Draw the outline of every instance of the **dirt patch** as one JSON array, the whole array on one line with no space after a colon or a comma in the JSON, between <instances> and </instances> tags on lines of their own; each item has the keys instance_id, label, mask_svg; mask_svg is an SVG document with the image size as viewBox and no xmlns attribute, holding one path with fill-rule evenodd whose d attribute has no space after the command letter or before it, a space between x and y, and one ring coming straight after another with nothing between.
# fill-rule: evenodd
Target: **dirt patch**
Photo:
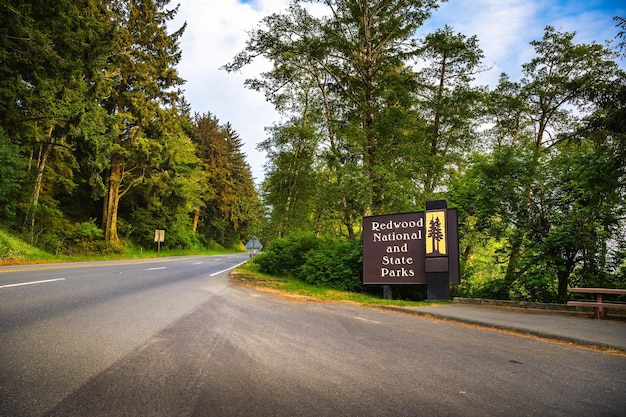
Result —
<instances>
[{"instance_id":1,"label":"dirt patch","mask_svg":"<svg viewBox=\"0 0 626 417\"><path fill-rule=\"evenodd\" d=\"M230 279L233 283L242 285L247 286L265 288L277 288L285 282L277 278L265 277L261 277L251 273L241 270L234 269L230 274Z\"/></svg>"},{"instance_id":2,"label":"dirt patch","mask_svg":"<svg viewBox=\"0 0 626 417\"><path fill-rule=\"evenodd\" d=\"M262 277L240 270L233 270L230 275L230 281L232 284L254 289L262 292L269 293L279 298L296 303L317 303L322 301L314 297L290 293L280 290L280 287L286 283L278 278Z\"/></svg>"},{"instance_id":3,"label":"dirt patch","mask_svg":"<svg viewBox=\"0 0 626 417\"><path fill-rule=\"evenodd\" d=\"M290 292L281 288L286 282L278 278L259 276L244 270L233 270L230 275L230 281L232 284L249 288L262 292L269 293L281 299L294 303L336 303L360 305L364 304L347 300L328 300L309 295L297 294ZM330 291L332 294L334 291Z\"/></svg>"}]
</instances>

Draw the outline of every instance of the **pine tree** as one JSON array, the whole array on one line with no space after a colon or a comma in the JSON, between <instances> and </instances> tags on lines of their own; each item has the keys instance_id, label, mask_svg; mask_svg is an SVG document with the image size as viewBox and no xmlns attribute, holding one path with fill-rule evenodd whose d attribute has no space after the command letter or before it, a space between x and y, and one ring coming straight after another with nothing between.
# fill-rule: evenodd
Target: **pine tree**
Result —
<instances>
[{"instance_id":1,"label":"pine tree","mask_svg":"<svg viewBox=\"0 0 626 417\"><path fill-rule=\"evenodd\" d=\"M52 3L43 1L0 3L5 36L1 37L0 58L2 62L0 88L0 122L10 136L20 137L23 149L31 155L30 173L31 189L24 227L30 229L31 241L34 236L35 221L42 190L54 190L53 186L44 187L45 180L59 184L69 191L75 186L72 179L77 165L75 150L87 141L96 141L105 128L99 103L108 83L99 70L109 54L112 29L109 11L103 3L90 0L62 0ZM57 171L58 175L45 175L50 168ZM54 196L48 191L47 198L51 202Z\"/></svg>"},{"instance_id":2,"label":"pine tree","mask_svg":"<svg viewBox=\"0 0 626 417\"><path fill-rule=\"evenodd\" d=\"M110 57L109 68L117 73L116 80L118 84L105 104L105 108L115 120L111 128L113 135L110 151L110 163L106 178L106 192L103 209L103 222L106 240L115 243L119 242L117 227L117 221L120 199L134 187L141 183L149 165L148 156L156 138L150 135L150 124L164 118L161 113L165 107L174 106L179 98L178 88L183 82L175 68L181 57L178 41L184 30L185 25L170 35L166 24L174 18L178 8L167 9L170 0L112 0L112 6L118 26L119 24L116 53Z\"/></svg>"}]
</instances>

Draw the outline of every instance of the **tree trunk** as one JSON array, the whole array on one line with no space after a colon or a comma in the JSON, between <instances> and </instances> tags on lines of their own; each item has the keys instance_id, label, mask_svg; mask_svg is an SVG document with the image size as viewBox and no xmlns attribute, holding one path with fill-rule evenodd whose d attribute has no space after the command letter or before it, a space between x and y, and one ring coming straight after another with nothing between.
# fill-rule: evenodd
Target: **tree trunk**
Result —
<instances>
[{"instance_id":1,"label":"tree trunk","mask_svg":"<svg viewBox=\"0 0 626 417\"><path fill-rule=\"evenodd\" d=\"M104 212L105 226L105 240L113 244L119 244L120 240L118 234L117 225L119 202L132 188L143 181L143 174L131 179L133 170L126 170L124 161L121 156L114 155L111 159L111 164L108 181L108 191L105 200ZM126 187L123 187L123 181L126 179Z\"/></svg>"},{"instance_id":2,"label":"tree trunk","mask_svg":"<svg viewBox=\"0 0 626 417\"><path fill-rule=\"evenodd\" d=\"M515 263L519 254L521 250L522 244L522 239L519 237L515 237L512 242L511 247L509 258L505 275L504 279L506 288L510 290L512 284L515 279Z\"/></svg>"},{"instance_id":3,"label":"tree trunk","mask_svg":"<svg viewBox=\"0 0 626 417\"><path fill-rule=\"evenodd\" d=\"M110 185L110 168L106 170L104 182L106 191L103 198L102 213L101 228L104 232L107 230L108 208L109 195Z\"/></svg>"},{"instance_id":4,"label":"tree trunk","mask_svg":"<svg viewBox=\"0 0 626 417\"><path fill-rule=\"evenodd\" d=\"M558 287L557 302L564 304L566 304L568 299L568 291L569 277L571 273L571 269L569 266L565 266L559 269L557 273L558 283Z\"/></svg>"},{"instance_id":5,"label":"tree trunk","mask_svg":"<svg viewBox=\"0 0 626 417\"><path fill-rule=\"evenodd\" d=\"M105 240L113 244L119 244L119 239L117 231L117 213L119 205L119 201L120 195L119 191L121 186L122 174L122 168L120 159L113 156L108 181L108 191L105 200L105 206L104 210L105 214Z\"/></svg>"},{"instance_id":6,"label":"tree trunk","mask_svg":"<svg viewBox=\"0 0 626 417\"><path fill-rule=\"evenodd\" d=\"M48 143L45 144L45 150L41 151L44 145L41 143L40 154L38 160L36 177L30 206L24 222L23 228L29 227L30 243L34 244L34 233L36 209L38 205L38 200L40 195L44 172L48 158L53 148L53 145L51 141L52 133L54 126L53 124L48 131Z\"/></svg>"},{"instance_id":7,"label":"tree trunk","mask_svg":"<svg viewBox=\"0 0 626 417\"><path fill-rule=\"evenodd\" d=\"M317 85L323 98L325 120L330 147L333 157L329 163L330 167L336 175L337 188L342 191L343 183L339 168L341 164L339 157L339 153L335 139L335 134L333 126L333 117L326 84L316 77ZM348 203L344 194L341 199L342 214L343 222L347 229L348 236L351 240L355 237L354 229L352 225Z\"/></svg>"},{"instance_id":8,"label":"tree trunk","mask_svg":"<svg viewBox=\"0 0 626 417\"><path fill-rule=\"evenodd\" d=\"M200 209L196 209L194 213L192 228L193 232L196 234L199 221L200 213Z\"/></svg>"}]
</instances>

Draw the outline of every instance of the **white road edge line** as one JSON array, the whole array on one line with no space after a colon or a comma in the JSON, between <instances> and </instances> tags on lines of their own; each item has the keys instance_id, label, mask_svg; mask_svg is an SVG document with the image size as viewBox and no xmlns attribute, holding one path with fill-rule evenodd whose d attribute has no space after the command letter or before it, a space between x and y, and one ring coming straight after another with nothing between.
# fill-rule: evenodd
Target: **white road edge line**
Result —
<instances>
[{"instance_id":1,"label":"white road edge line","mask_svg":"<svg viewBox=\"0 0 626 417\"><path fill-rule=\"evenodd\" d=\"M212 277L220 274L233 269L241 265L242 265L248 261L245 261L238 264L223 270L211 274L208 276Z\"/></svg>"},{"instance_id":2,"label":"white road edge line","mask_svg":"<svg viewBox=\"0 0 626 417\"><path fill-rule=\"evenodd\" d=\"M36 284L53 282L60 281L64 281L67 279L65 278L56 278L58 279L53 279L36 281L13 284L12 284L0 286L0 289L5 288L16 287L21 286L32 285Z\"/></svg>"}]
</instances>

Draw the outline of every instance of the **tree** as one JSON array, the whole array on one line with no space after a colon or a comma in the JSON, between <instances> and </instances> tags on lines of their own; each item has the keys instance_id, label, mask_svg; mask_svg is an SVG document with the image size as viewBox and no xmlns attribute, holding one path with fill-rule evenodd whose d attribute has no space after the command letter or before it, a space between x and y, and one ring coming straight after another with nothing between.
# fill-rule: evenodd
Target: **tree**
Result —
<instances>
[{"instance_id":1,"label":"tree","mask_svg":"<svg viewBox=\"0 0 626 417\"><path fill-rule=\"evenodd\" d=\"M619 219L619 199L623 192L619 181L601 180L600 176L614 170L618 178L622 177L614 146L607 146L606 140L596 141L579 129L586 116L602 102L606 106L608 96L614 96L616 87L623 83L624 76L612 59L616 55L599 45L577 45L572 42L574 33L561 34L548 27L542 40L532 42L538 55L523 67L524 77L520 83L512 83L503 75L493 102L509 106L495 112L494 139L495 148L490 155L478 157L473 167L463 174L455 192L468 215L476 219L475 227L494 236L508 239L508 257L504 283L513 297L564 302L567 298L567 289L572 280L582 279L590 282L591 276L599 277L603 247Z\"/></svg>"},{"instance_id":2,"label":"tree","mask_svg":"<svg viewBox=\"0 0 626 417\"><path fill-rule=\"evenodd\" d=\"M233 71L241 68L261 54L273 62L273 70L264 76L265 80L250 80L247 85L264 90L270 98L278 97L270 87L289 86L293 92L295 86L316 86L318 90L317 100L328 148L326 164L337 189L349 196L341 202L344 222L355 219L349 211L352 206L361 206L359 215L380 213L386 205L393 205L397 190L390 191L385 183L393 184L401 180L390 167L397 165L403 141L406 141L405 129L413 120L408 116L412 106L408 105L414 73L406 66L418 49L414 36L417 29L437 5L437 1L396 0L390 1L355 0L294 0L291 5L289 15L273 15L263 20L263 26L252 33L244 51L237 55L227 69ZM308 3L323 3L328 15L321 18L312 18L303 7ZM364 195L353 195L350 187L358 182ZM349 234L353 225L347 225Z\"/></svg>"},{"instance_id":3,"label":"tree","mask_svg":"<svg viewBox=\"0 0 626 417\"><path fill-rule=\"evenodd\" d=\"M74 151L80 142L93 140L104 130L98 101L109 83L98 70L110 51L110 35L112 31L110 16L105 4L91 0L76 1L64 0L53 4L38 1L26 3L18 2L0 4L4 22L0 59L3 63L2 70L0 120L9 135L21 139L23 148L30 149L32 170L29 166L31 181L31 191L23 227L29 229L33 241L36 215L43 186L45 172L54 157L52 168L64 173L59 176L69 190L73 187L72 177L76 164Z\"/></svg>"},{"instance_id":4,"label":"tree","mask_svg":"<svg viewBox=\"0 0 626 417\"><path fill-rule=\"evenodd\" d=\"M133 188L120 206L120 212L133 226L128 235L138 242L150 243L155 229L166 229L168 238L166 244L170 247L185 248L198 247L200 243L194 232L192 223L193 219L192 214L202 201L205 188L204 177L194 144L184 131L183 126L186 117L180 116L175 110L160 113L159 122L153 125L147 130L152 138L152 146L150 154L146 156L147 168L142 183Z\"/></svg>"},{"instance_id":5,"label":"tree","mask_svg":"<svg viewBox=\"0 0 626 417\"><path fill-rule=\"evenodd\" d=\"M311 16L300 4L294 2L289 9L289 14L270 15L262 21L264 27L253 33L245 51L236 56L233 62L225 67L228 71L236 70L258 55L264 55L276 62L271 71L263 73L261 79L252 79L245 81L249 87L265 93L266 97L289 120L282 125L270 129L271 137L258 146L269 154L264 185L264 199L271 211L272 235L283 235L291 228L308 227L313 224L316 230L325 226L345 230L348 236L354 236L354 224L364 211L358 193L361 174L357 156L351 151L340 131L347 116L333 79L325 68L330 57L323 43L322 21Z\"/></svg>"},{"instance_id":6,"label":"tree","mask_svg":"<svg viewBox=\"0 0 626 417\"><path fill-rule=\"evenodd\" d=\"M103 222L106 240L115 243L119 242L117 227L118 210L121 199L134 187L141 183L148 168L147 159L156 138L150 135L149 125L159 120L165 107L175 105L179 97L179 92L176 88L183 83L175 68L181 57L178 41L184 31L185 25L170 35L167 30L167 23L175 17L178 8L166 9L170 0L112 0L112 7L118 27L117 52L110 57L108 66L116 72L116 87L108 99L104 102L104 106L115 119L111 127L112 137L109 166L105 181L106 189L103 210Z\"/></svg>"},{"instance_id":7,"label":"tree","mask_svg":"<svg viewBox=\"0 0 626 417\"><path fill-rule=\"evenodd\" d=\"M622 41L618 43L617 47L623 55L624 54L626 49L626 41L624 40L626 37L626 18L618 16L616 16L612 19L617 22L616 27L620 29L620 30L616 36L616 38L618 38L622 39Z\"/></svg>"},{"instance_id":8,"label":"tree","mask_svg":"<svg viewBox=\"0 0 626 417\"><path fill-rule=\"evenodd\" d=\"M477 131L482 118L483 90L470 85L476 74L487 69L480 63L483 57L476 36L470 37L453 33L452 28L446 27L426 36L421 46L419 58L424 67L419 70L416 76L418 85L416 91L419 113L428 122L420 129L415 129L413 141L418 144L412 148L419 152L413 159L413 177L421 181L422 187L418 192L423 195L424 201L434 199L446 181L447 171L459 169L462 165L466 155L473 147L477 137Z\"/></svg>"},{"instance_id":9,"label":"tree","mask_svg":"<svg viewBox=\"0 0 626 417\"><path fill-rule=\"evenodd\" d=\"M575 106L582 111L589 104L588 92L608 84L619 74L617 65L614 61L615 54L597 44L573 44L574 33L558 33L551 27L547 27L542 40L531 42L538 56L523 66L522 94L528 106L529 115L535 127L534 146L535 160L543 151L548 152L562 140L570 138L575 125L576 117L567 106ZM528 228L537 230L536 238L540 239L546 237L553 225L545 214L551 211L533 198L533 187L531 183L527 189L528 203ZM551 256L558 258L559 268L566 270L558 275L558 299L564 302L567 296L567 288L573 263L568 261L570 255L551 253ZM514 241L513 250L518 247L518 243Z\"/></svg>"},{"instance_id":10,"label":"tree","mask_svg":"<svg viewBox=\"0 0 626 417\"><path fill-rule=\"evenodd\" d=\"M414 36L416 31L430 15L432 9L437 7L437 1L415 1L407 0L385 1L357 0L328 0L323 3L329 8L331 16L322 23L324 37L333 58L325 67L342 96L346 110L347 129L344 133L363 164L363 184L368 193L365 214L377 214L381 212L388 198L385 183L394 173L388 168L393 166L398 155L396 151L405 137L392 125L404 126L408 121L402 111L401 101L407 94L407 86L412 85L412 72L403 70L404 64L415 55L417 50Z\"/></svg>"},{"instance_id":11,"label":"tree","mask_svg":"<svg viewBox=\"0 0 626 417\"><path fill-rule=\"evenodd\" d=\"M21 182L25 174L28 161L21 151L20 147L15 143L5 134L4 130L0 126L0 207L3 207L0 211L0 219L12 222L16 221L16 198L19 194L18 192L21 186Z\"/></svg>"},{"instance_id":12,"label":"tree","mask_svg":"<svg viewBox=\"0 0 626 417\"><path fill-rule=\"evenodd\" d=\"M223 198L221 211L225 214L230 223L229 225L230 233L226 235L225 243L236 243L248 238L246 236L254 235L259 226L263 213L250 168L245 159L245 155L242 151L243 143L239 135L232 127L229 122L224 127L229 158L229 167L230 175L228 184L232 184L232 188L224 190L226 196L229 191L234 195L232 199Z\"/></svg>"},{"instance_id":13,"label":"tree","mask_svg":"<svg viewBox=\"0 0 626 417\"><path fill-rule=\"evenodd\" d=\"M229 124L222 126L214 115L213 114L195 115L192 125L192 140L195 145L202 170L201 180L202 192L201 201L194 214L194 230L210 241L216 242L224 246L230 246L250 235L253 235L258 228L262 217L262 208L254 184L250 168L241 150L242 142L238 135Z\"/></svg>"},{"instance_id":14,"label":"tree","mask_svg":"<svg viewBox=\"0 0 626 417\"><path fill-rule=\"evenodd\" d=\"M264 203L270 207L270 221L276 236L283 237L291 230L316 230L314 214L316 210L316 192L319 191L316 168L317 134L311 127L288 124L283 126L277 126L271 129L272 137L261 143L260 148L266 151L271 164L267 164L266 177L263 183Z\"/></svg>"}]
</instances>

